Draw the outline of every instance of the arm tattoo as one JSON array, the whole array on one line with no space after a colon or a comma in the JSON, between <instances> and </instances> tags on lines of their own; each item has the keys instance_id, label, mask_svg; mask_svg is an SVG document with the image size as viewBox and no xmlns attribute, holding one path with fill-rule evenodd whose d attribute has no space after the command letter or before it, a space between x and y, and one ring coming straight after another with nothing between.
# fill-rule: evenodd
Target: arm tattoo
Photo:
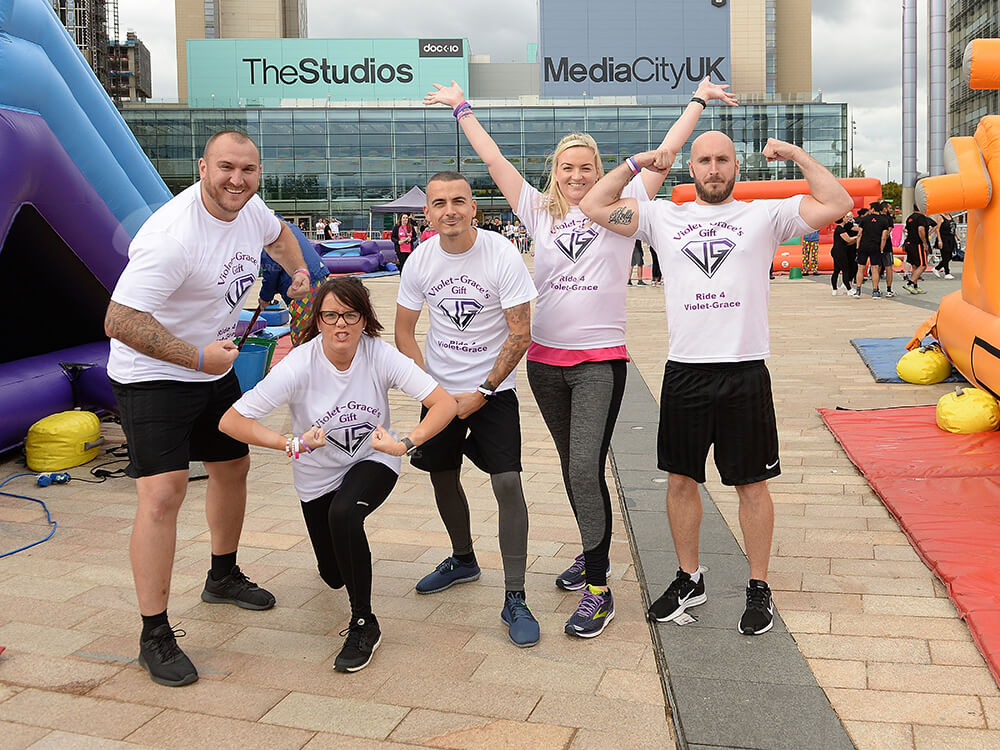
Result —
<instances>
[{"instance_id":1,"label":"arm tattoo","mask_svg":"<svg viewBox=\"0 0 1000 750\"><path fill-rule=\"evenodd\" d=\"M505 310L504 314L509 330L508 336L504 342L487 379L490 384L500 385L516 367L518 363L524 355L530 343L530 303L526 302Z\"/></svg>"},{"instance_id":2,"label":"arm tattoo","mask_svg":"<svg viewBox=\"0 0 1000 750\"><path fill-rule=\"evenodd\" d=\"M142 353L160 360L195 369L198 363L198 352L197 348L174 336L149 313L141 312L127 306L111 301L109 306L105 322L106 333L111 337Z\"/></svg>"},{"instance_id":3,"label":"arm tattoo","mask_svg":"<svg viewBox=\"0 0 1000 750\"><path fill-rule=\"evenodd\" d=\"M634 211L624 206L622 206L612 211L609 217L609 224L630 225L634 215Z\"/></svg>"}]
</instances>

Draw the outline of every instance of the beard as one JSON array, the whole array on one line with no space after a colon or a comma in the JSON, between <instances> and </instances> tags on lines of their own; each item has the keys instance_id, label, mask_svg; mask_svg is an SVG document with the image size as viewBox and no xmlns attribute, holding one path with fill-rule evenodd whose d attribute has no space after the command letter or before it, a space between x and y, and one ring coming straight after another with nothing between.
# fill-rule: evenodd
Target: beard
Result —
<instances>
[{"instance_id":1,"label":"beard","mask_svg":"<svg viewBox=\"0 0 1000 750\"><path fill-rule=\"evenodd\" d=\"M736 174L728 182L724 183L717 182L707 183L695 180L695 187L698 198L702 201L709 204L717 204L722 203L728 200L732 193L736 179Z\"/></svg>"}]
</instances>

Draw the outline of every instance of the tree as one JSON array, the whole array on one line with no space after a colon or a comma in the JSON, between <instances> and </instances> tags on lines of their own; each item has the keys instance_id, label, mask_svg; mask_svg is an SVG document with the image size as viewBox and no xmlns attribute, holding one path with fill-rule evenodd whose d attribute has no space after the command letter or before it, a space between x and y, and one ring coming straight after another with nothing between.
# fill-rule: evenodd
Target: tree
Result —
<instances>
[{"instance_id":1,"label":"tree","mask_svg":"<svg viewBox=\"0 0 1000 750\"><path fill-rule=\"evenodd\" d=\"M896 210L902 210L901 200L902 188L901 184L894 181L883 184L882 189L882 199L891 203Z\"/></svg>"},{"instance_id":2,"label":"tree","mask_svg":"<svg viewBox=\"0 0 1000 750\"><path fill-rule=\"evenodd\" d=\"M855 178L860 177L866 177L864 166L860 164L856 164L850 171L849 177Z\"/></svg>"}]
</instances>

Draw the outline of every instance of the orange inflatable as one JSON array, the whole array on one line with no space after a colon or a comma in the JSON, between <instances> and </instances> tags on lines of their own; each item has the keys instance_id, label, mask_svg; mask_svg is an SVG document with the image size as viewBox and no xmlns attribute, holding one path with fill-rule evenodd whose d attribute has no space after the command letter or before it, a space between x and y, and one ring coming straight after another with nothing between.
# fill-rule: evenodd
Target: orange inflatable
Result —
<instances>
[{"instance_id":1,"label":"orange inflatable","mask_svg":"<svg viewBox=\"0 0 1000 750\"><path fill-rule=\"evenodd\" d=\"M809 193L807 181L803 179L792 180L758 181L737 182L734 187L733 195L736 200L749 201L756 199L778 199ZM839 180L854 200L854 210L867 206L872 202L881 200L881 182L874 178L847 178ZM802 254L801 245L782 245L777 250L772 266L774 273L786 273L793 267L802 268ZM832 272L833 264L830 252L833 241L833 224L820 229L819 271ZM671 196L673 202L680 204L696 200L694 184L683 184L674 187Z\"/></svg>"},{"instance_id":2,"label":"orange inflatable","mask_svg":"<svg viewBox=\"0 0 1000 750\"><path fill-rule=\"evenodd\" d=\"M968 218L967 245L960 290L943 297L937 312L918 330L918 335L929 332L937 338L957 369L974 385L1000 399L1000 199L992 199L992 185L1000 182L1000 116L988 115L981 120L973 137L952 137L945 148L945 164L948 174L922 179L916 187L915 194L919 208L927 214L966 210ZM964 72L972 89L1000 89L1000 39L979 39L970 43L965 52ZM910 341L910 348L920 345Z\"/></svg>"}]
</instances>

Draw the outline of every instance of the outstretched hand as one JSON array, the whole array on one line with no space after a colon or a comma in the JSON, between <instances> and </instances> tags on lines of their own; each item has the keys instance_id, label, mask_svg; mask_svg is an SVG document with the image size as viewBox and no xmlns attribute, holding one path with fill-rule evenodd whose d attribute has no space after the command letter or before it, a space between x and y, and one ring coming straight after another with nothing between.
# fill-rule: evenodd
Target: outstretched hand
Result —
<instances>
[{"instance_id":1,"label":"outstretched hand","mask_svg":"<svg viewBox=\"0 0 1000 750\"><path fill-rule=\"evenodd\" d=\"M707 101L715 99L730 106L738 106L738 100L735 94L728 92L729 84L713 84L708 76L700 82L694 95Z\"/></svg>"},{"instance_id":2,"label":"outstretched hand","mask_svg":"<svg viewBox=\"0 0 1000 750\"><path fill-rule=\"evenodd\" d=\"M446 87L434 82L433 86L436 90L425 95L424 100L425 105L444 104L454 109L465 100L465 95L461 87L453 80L450 86Z\"/></svg>"}]
</instances>

